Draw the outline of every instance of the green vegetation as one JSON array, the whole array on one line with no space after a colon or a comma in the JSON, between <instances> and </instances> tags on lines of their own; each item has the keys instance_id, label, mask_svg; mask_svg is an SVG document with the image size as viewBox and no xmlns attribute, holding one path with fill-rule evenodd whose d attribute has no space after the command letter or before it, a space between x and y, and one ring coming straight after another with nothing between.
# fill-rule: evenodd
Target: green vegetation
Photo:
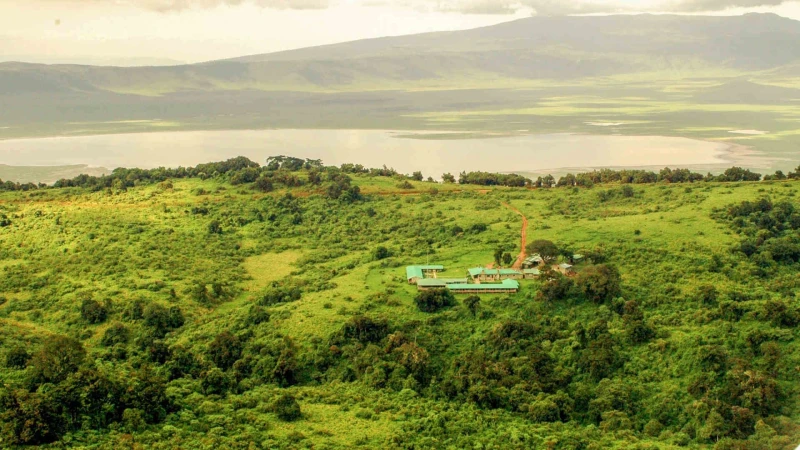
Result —
<instances>
[{"instance_id":1,"label":"green vegetation","mask_svg":"<svg viewBox=\"0 0 800 450\"><path fill-rule=\"evenodd\" d=\"M430 182L352 165L332 169L318 162L279 157L262 166L242 158L190 168L116 171L109 177L62 180L54 189L3 183L0 205L0 305L0 437L4 446L42 445L84 448L543 448L566 449L641 448L791 449L800 441L800 409L797 403L800 241L799 183L785 176L755 183L746 172L733 169L721 178L667 170L634 183L635 173L606 171L577 175L550 189L525 179L522 187ZM556 264L584 254L571 278L544 268L538 280L520 280L521 291L513 295L454 295L447 290L420 292L406 281L404 267L434 260L449 269L438 277L463 277L467 269L518 254L520 215L527 217L529 248ZM406 180L414 191L396 187Z\"/></svg>"}]
</instances>

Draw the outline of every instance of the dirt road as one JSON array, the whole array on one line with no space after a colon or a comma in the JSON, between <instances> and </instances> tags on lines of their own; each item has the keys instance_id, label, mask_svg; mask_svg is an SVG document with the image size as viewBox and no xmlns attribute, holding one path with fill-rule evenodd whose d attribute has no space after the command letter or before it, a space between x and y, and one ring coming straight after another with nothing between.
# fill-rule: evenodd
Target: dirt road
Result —
<instances>
[{"instance_id":1,"label":"dirt road","mask_svg":"<svg viewBox=\"0 0 800 450\"><path fill-rule=\"evenodd\" d=\"M518 209L507 203L502 202L503 206L511 210L522 217L521 242L521 251L516 260L512 268L518 270L522 269L524 261L527 257L526 251L527 239L528 219Z\"/></svg>"}]
</instances>

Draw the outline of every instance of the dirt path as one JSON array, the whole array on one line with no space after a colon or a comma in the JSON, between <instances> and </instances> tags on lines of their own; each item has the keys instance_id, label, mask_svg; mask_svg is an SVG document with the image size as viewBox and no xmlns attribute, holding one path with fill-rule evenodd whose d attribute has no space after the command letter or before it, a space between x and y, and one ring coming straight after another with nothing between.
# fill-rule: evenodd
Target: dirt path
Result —
<instances>
[{"instance_id":1,"label":"dirt path","mask_svg":"<svg viewBox=\"0 0 800 450\"><path fill-rule=\"evenodd\" d=\"M512 268L516 270L520 270L522 268L524 261L527 257L526 251L527 239L528 219L518 209L507 203L502 202L503 206L511 210L522 217L523 221L522 223L521 236L521 251L516 260Z\"/></svg>"}]
</instances>

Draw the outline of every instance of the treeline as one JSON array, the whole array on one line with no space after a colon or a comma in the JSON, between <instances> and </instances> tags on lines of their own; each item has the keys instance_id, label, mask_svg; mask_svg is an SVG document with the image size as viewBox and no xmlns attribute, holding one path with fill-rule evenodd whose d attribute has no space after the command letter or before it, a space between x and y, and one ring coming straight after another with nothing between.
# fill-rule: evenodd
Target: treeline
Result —
<instances>
[{"instance_id":1,"label":"treeline","mask_svg":"<svg viewBox=\"0 0 800 450\"><path fill-rule=\"evenodd\" d=\"M609 169L603 169L590 172L575 174L566 174L557 180L551 175L541 176L534 180L514 174L501 174L481 172L462 172L457 181L461 184L467 184L488 186L531 187L542 188L578 186L585 187L590 187L596 184L616 183L629 184L649 184L662 182L671 183L718 182L762 181L793 179L800 179L800 165L794 171L787 174L779 171L772 175L763 176L750 170L739 167L731 167L718 176L708 173L704 175L685 169L675 169L665 168L658 172L634 169L615 170ZM443 174L445 182L453 177L448 174Z\"/></svg>"},{"instance_id":2,"label":"treeline","mask_svg":"<svg viewBox=\"0 0 800 450\"><path fill-rule=\"evenodd\" d=\"M117 168L109 175L100 176L80 175L71 179L62 179L50 186L40 183L19 183L0 180L0 191L27 191L50 188L80 187L93 190L112 189L127 189L135 186L166 183L173 179L196 178L222 178L235 185L253 183L256 189L266 192L273 190L276 185L292 188L307 185L318 186L327 181L337 186L327 192L336 198L350 189L348 174L361 174L374 177L390 177L405 180L424 181L423 173L418 171L409 176L400 174L393 168L368 168L360 164L343 164L339 167L324 166L321 160L304 159L285 156L268 157L264 166L242 156L219 162L206 163L191 167L142 169L136 168ZM458 179L448 172L442 175L442 182L470 185L547 188L577 186L588 187L598 184L612 183L639 184L666 182L671 183L760 181L794 179L800 178L800 165L794 171L787 173L780 171L765 176L740 167L729 168L719 175L701 174L685 169L675 169L665 168L658 172L630 169L619 170L605 169L576 174L567 174L557 179L550 174L533 180L514 173L460 172ZM357 193L351 191L345 198L358 197ZM306 177L297 177L296 172L306 172ZM429 176L426 181L435 182Z\"/></svg>"},{"instance_id":3,"label":"treeline","mask_svg":"<svg viewBox=\"0 0 800 450\"><path fill-rule=\"evenodd\" d=\"M308 185L319 186L325 184L324 189L327 195L333 198L345 197L351 199L359 198L358 188L351 185L348 173L364 173L374 176L392 177L399 175L392 169L367 169L359 165L345 164L340 168L329 166L324 166L320 160L303 159L284 156L276 156L268 158L264 166L242 156L219 162L206 163L191 167L142 169L136 168L117 168L110 175L98 176L82 175L69 179L62 179L49 186L44 184L18 183L0 180L0 191L27 191L40 189L78 187L96 191L107 189L126 189L139 186L163 183L167 186L170 180L193 178L207 179L212 178L225 180L234 185L253 183L255 189L265 192L271 191L278 185L291 188ZM298 176L297 172L305 172L305 176Z\"/></svg>"}]
</instances>

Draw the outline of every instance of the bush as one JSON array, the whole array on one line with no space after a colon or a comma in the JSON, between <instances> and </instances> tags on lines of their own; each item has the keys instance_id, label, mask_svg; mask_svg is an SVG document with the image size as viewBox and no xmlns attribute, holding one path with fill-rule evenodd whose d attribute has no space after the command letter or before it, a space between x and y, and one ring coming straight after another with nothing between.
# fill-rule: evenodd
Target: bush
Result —
<instances>
[{"instance_id":1,"label":"bush","mask_svg":"<svg viewBox=\"0 0 800 450\"><path fill-rule=\"evenodd\" d=\"M360 315L352 318L343 326L343 336L347 339L355 339L364 343L377 343L384 339L389 333L389 328L388 321L384 318L371 318L367 316Z\"/></svg>"},{"instance_id":2,"label":"bush","mask_svg":"<svg viewBox=\"0 0 800 450\"><path fill-rule=\"evenodd\" d=\"M18 369L20 370L25 368L31 358L30 354L28 353L26 349L20 346L16 346L10 350L6 356L5 365L7 368Z\"/></svg>"},{"instance_id":3,"label":"bush","mask_svg":"<svg viewBox=\"0 0 800 450\"><path fill-rule=\"evenodd\" d=\"M558 405L550 399L534 401L529 407L529 416L533 422L556 422L560 420L560 411Z\"/></svg>"},{"instance_id":4,"label":"bush","mask_svg":"<svg viewBox=\"0 0 800 450\"><path fill-rule=\"evenodd\" d=\"M279 397L273 405L273 410L281 421L292 422L302 418L302 412L300 406L293 395L286 394Z\"/></svg>"},{"instance_id":5,"label":"bush","mask_svg":"<svg viewBox=\"0 0 800 450\"><path fill-rule=\"evenodd\" d=\"M156 337L162 337L172 330L179 328L184 325L184 319L181 310L177 307L171 307L168 309L158 304L154 303L147 306L144 311L143 316L145 325L153 328L153 332Z\"/></svg>"},{"instance_id":6,"label":"bush","mask_svg":"<svg viewBox=\"0 0 800 450\"><path fill-rule=\"evenodd\" d=\"M83 362L87 352L79 341L65 336L56 335L47 338L42 347L34 356L31 360L31 364L33 368L34 381L41 382L58 383L67 378L67 376L77 371L79 367Z\"/></svg>"},{"instance_id":7,"label":"bush","mask_svg":"<svg viewBox=\"0 0 800 450\"><path fill-rule=\"evenodd\" d=\"M373 250L373 254L372 255L374 260L382 260L388 258L392 256L392 254L390 250L383 246L379 246Z\"/></svg>"},{"instance_id":8,"label":"bush","mask_svg":"<svg viewBox=\"0 0 800 450\"><path fill-rule=\"evenodd\" d=\"M90 324L96 324L104 322L107 318L108 312L107 308L95 300L87 299L82 302L81 309L81 317Z\"/></svg>"},{"instance_id":9,"label":"bush","mask_svg":"<svg viewBox=\"0 0 800 450\"><path fill-rule=\"evenodd\" d=\"M210 358L217 366L223 370L229 369L241 357L242 351L242 345L238 337L227 331L224 331L218 335L210 345L208 353Z\"/></svg>"},{"instance_id":10,"label":"bush","mask_svg":"<svg viewBox=\"0 0 800 450\"><path fill-rule=\"evenodd\" d=\"M543 284L540 290L537 294L537 298L542 301L553 302L566 299L571 295L575 284L573 280L559 273L555 272L548 275L549 279Z\"/></svg>"},{"instance_id":11,"label":"bush","mask_svg":"<svg viewBox=\"0 0 800 450\"><path fill-rule=\"evenodd\" d=\"M463 300L463 304L471 314L474 318L475 317L480 306L480 301L481 303L480 297L476 295L472 295Z\"/></svg>"},{"instance_id":12,"label":"bush","mask_svg":"<svg viewBox=\"0 0 800 450\"><path fill-rule=\"evenodd\" d=\"M621 294L621 278L619 272L614 266L602 264L585 268L577 277L576 284L586 299L598 304L607 302Z\"/></svg>"},{"instance_id":13,"label":"bush","mask_svg":"<svg viewBox=\"0 0 800 450\"><path fill-rule=\"evenodd\" d=\"M406 190L415 188L413 187L415 186L408 181L406 180L397 185L397 188L402 189L406 189Z\"/></svg>"},{"instance_id":14,"label":"bush","mask_svg":"<svg viewBox=\"0 0 800 450\"><path fill-rule=\"evenodd\" d=\"M416 297L415 301L420 311L431 313L436 312L443 308L453 306L455 303L455 299L452 293L449 289L443 288L445 289L434 289L420 292Z\"/></svg>"},{"instance_id":15,"label":"bush","mask_svg":"<svg viewBox=\"0 0 800 450\"><path fill-rule=\"evenodd\" d=\"M101 345L105 347L111 347L118 344L126 344L129 339L129 330L122 323L114 322L105 332L101 340Z\"/></svg>"},{"instance_id":16,"label":"bush","mask_svg":"<svg viewBox=\"0 0 800 450\"><path fill-rule=\"evenodd\" d=\"M232 384L231 379L223 371L218 368L213 368L201 374L201 387L205 395L226 395Z\"/></svg>"}]
</instances>

